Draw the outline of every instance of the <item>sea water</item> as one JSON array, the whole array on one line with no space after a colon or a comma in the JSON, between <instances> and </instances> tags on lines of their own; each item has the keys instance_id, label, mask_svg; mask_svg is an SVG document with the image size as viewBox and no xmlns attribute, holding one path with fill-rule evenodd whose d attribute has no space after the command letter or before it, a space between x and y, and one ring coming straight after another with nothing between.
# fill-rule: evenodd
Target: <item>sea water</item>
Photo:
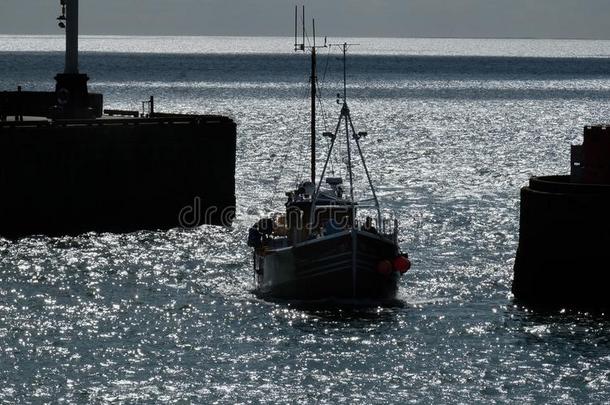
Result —
<instances>
[{"instance_id":1,"label":"sea water","mask_svg":"<svg viewBox=\"0 0 610 405\"><path fill-rule=\"evenodd\" d=\"M568 173L570 144L581 142L584 125L608 122L610 115L610 41L400 39L352 39L348 63L347 97L357 131L369 132L362 142L366 160L386 214L394 213L400 221L400 247L412 257L413 268L400 282L401 307L359 309L307 309L259 300L252 294L251 250L246 245L248 227L260 217L283 208L284 193L308 175L308 56L293 52L291 38L143 37L83 37L80 69L91 77L90 90L104 94L106 107L138 110L152 94L158 111L230 115L237 123L237 219L231 228L207 227L122 235L93 233L75 237L53 238L38 236L0 244L0 402L233 403L474 403L483 402L600 403L610 398L610 323L604 315L561 311L541 313L517 306L510 292L519 228L519 190L531 175ZM53 75L63 70L62 37L0 37L0 90L53 90ZM342 62L338 48L320 49L318 66L321 97L319 131L334 129L340 110L335 95L342 90ZM357 196L368 197L361 160L355 166ZM346 176L344 161L339 153L331 158L332 174ZM321 168L328 139L320 137L318 163Z\"/></svg>"}]
</instances>

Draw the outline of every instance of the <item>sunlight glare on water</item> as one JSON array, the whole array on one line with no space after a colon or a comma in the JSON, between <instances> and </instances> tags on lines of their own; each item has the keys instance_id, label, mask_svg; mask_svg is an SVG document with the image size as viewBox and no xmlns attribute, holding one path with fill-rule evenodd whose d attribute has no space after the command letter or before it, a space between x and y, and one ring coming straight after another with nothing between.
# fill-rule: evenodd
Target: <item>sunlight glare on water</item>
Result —
<instances>
[{"instance_id":1,"label":"sunlight glare on water","mask_svg":"<svg viewBox=\"0 0 610 405\"><path fill-rule=\"evenodd\" d=\"M212 227L121 235L95 234L61 238L34 237L0 244L0 403L51 402L346 403L471 403L488 402L605 403L610 393L610 343L606 316L565 312L542 314L514 306L510 290L518 234L519 188L534 174L566 173L569 169L569 145L581 141L582 126L607 121L610 81L607 41L442 40L376 40L382 50L374 52L365 44L350 61L349 101L357 131L369 131L363 148L384 208L396 212L401 224L400 244L411 256L414 266L401 283L402 307L358 309L305 309L262 301L252 295L251 253L246 244L247 229L259 216L282 208L285 192L308 173L307 59L292 53L290 39L154 38L146 43L141 38L91 37L83 39L82 69L91 77L91 90L104 93L107 107L137 109L142 101L154 94L160 111L227 114L237 120L237 221L232 229ZM62 64L61 43L54 37L2 37L0 44L1 89L11 89L21 83L25 90L50 90ZM320 60L323 104L319 130L333 128L339 112L334 96L340 88L340 66L335 54ZM332 167L337 175L346 172L338 159ZM319 137L320 150L326 149L325 139Z\"/></svg>"}]
</instances>

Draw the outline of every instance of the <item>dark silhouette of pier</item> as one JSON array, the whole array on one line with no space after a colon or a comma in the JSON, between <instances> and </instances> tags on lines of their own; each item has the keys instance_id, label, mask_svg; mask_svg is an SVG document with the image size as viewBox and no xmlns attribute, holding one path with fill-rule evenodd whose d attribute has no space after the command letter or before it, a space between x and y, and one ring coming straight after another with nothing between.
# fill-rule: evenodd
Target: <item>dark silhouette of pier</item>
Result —
<instances>
[{"instance_id":1,"label":"dark silhouette of pier","mask_svg":"<svg viewBox=\"0 0 610 405\"><path fill-rule=\"evenodd\" d=\"M107 232L127 232L145 229L161 229L208 224L229 225L233 218L235 202L235 173L236 125L230 118L210 115L189 115L157 112L152 98L145 103L146 111L103 110L103 95L88 92L88 76L78 71L78 0L62 0L62 13L58 19L61 27L66 29L66 71L55 75L56 85L54 91L45 92L16 90L0 92L0 237L16 238L37 234L52 235L76 234L90 231Z\"/></svg>"},{"instance_id":2,"label":"dark silhouette of pier","mask_svg":"<svg viewBox=\"0 0 610 405\"><path fill-rule=\"evenodd\" d=\"M547 176L530 178L529 185L521 189L520 238L514 269L513 293L519 301L540 307L559 308L564 307L603 310L610 308L610 296L607 291L610 280L610 259L607 252L610 242L610 127L600 126L585 127L583 145L572 146L572 167L570 176Z\"/></svg>"}]
</instances>

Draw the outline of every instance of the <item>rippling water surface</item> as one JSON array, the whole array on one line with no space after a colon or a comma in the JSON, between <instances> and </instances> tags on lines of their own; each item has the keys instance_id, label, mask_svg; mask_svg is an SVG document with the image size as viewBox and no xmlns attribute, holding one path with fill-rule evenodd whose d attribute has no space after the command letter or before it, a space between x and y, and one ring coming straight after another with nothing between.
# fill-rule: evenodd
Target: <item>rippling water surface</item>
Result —
<instances>
[{"instance_id":1,"label":"rippling water surface","mask_svg":"<svg viewBox=\"0 0 610 405\"><path fill-rule=\"evenodd\" d=\"M605 316L561 311L542 314L513 305L510 289L518 232L519 189L532 174L564 173L569 169L569 144L581 141L582 126L607 121L610 72L607 43L591 41L376 40L386 52L377 52L366 45L350 61L350 104L357 129L370 133L363 145L383 205L401 220L401 248L410 252L414 265L401 284L402 307L346 310L305 309L262 301L251 295L252 277L245 233L258 216L282 208L283 191L307 174L307 60L289 53L291 39L121 38L88 38L80 65L91 76L91 90L104 93L108 107L138 109L141 101L155 94L159 110L227 114L238 122L237 220L233 229L208 228L127 234L89 234L73 238L34 237L0 245L0 402L85 402L320 403L494 402L599 403L610 397L610 324ZM0 88L53 89L53 75L63 68L57 37L0 37ZM340 88L340 62L333 51L319 60L324 106L320 129L333 127L339 110L333 96ZM344 171L339 158L332 165L337 175Z\"/></svg>"}]
</instances>

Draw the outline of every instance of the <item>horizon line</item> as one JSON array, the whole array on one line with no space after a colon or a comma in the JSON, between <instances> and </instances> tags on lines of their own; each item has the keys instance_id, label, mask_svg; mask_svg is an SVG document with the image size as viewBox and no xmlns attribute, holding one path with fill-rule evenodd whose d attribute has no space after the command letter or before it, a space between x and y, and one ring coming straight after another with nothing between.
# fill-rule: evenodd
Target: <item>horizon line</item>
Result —
<instances>
[{"instance_id":1,"label":"horizon line","mask_svg":"<svg viewBox=\"0 0 610 405\"><path fill-rule=\"evenodd\" d=\"M343 38L368 39L402 39L406 40L413 39L429 39L482 40L541 40L574 41L610 41L610 38L555 37L519 37L515 36L499 37L481 37L473 36L469 37L425 36L328 36L325 37ZM214 34L98 34L89 34L81 33L78 37L114 37L118 38L129 37L154 37L161 38L165 37L170 38L182 37L191 38L205 37L224 38L287 38L292 39L291 35L267 35L263 34L255 35L236 35ZM35 34L13 33L0 33L0 37L64 37L66 34ZM316 36L323 39L325 36Z\"/></svg>"}]
</instances>

